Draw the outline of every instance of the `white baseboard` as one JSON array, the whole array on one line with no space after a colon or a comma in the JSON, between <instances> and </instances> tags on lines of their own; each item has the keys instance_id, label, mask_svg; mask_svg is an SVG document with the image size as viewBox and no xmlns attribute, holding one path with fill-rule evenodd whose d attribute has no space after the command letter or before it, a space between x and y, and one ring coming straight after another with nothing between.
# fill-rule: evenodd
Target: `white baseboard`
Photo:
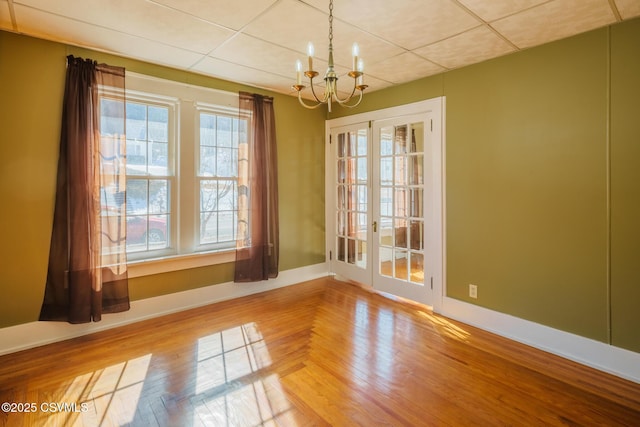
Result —
<instances>
[{"instance_id":1,"label":"white baseboard","mask_svg":"<svg viewBox=\"0 0 640 427\"><path fill-rule=\"evenodd\" d=\"M448 297L444 297L442 307L439 314L505 337L560 356L579 363L635 382L640 384L640 354L577 335L559 330L536 323L481 307Z\"/></svg>"},{"instance_id":2,"label":"white baseboard","mask_svg":"<svg viewBox=\"0 0 640 427\"><path fill-rule=\"evenodd\" d=\"M37 321L0 329L0 355L6 354L76 337L152 318L218 302L287 286L329 275L326 263L321 263L280 272L277 278L259 282L249 283L238 283L228 282L176 293L131 302L131 309L127 312L104 315L100 322L73 325L65 322L47 322Z\"/></svg>"}]
</instances>

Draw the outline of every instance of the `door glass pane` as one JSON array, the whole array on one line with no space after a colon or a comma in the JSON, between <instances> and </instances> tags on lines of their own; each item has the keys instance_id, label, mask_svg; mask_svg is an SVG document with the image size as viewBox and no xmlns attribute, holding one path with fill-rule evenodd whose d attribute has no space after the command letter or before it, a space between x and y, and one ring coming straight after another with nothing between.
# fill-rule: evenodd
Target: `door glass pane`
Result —
<instances>
[{"instance_id":1,"label":"door glass pane","mask_svg":"<svg viewBox=\"0 0 640 427\"><path fill-rule=\"evenodd\" d=\"M345 212L340 210L337 214L337 235L342 236L346 235L345 222Z\"/></svg>"},{"instance_id":2,"label":"door glass pane","mask_svg":"<svg viewBox=\"0 0 640 427\"><path fill-rule=\"evenodd\" d=\"M407 236L408 234L406 224L407 226L407 221L404 219L395 219L395 227L394 231L395 237L395 247L403 248L407 248Z\"/></svg>"},{"instance_id":3,"label":"door glass pane","mask_svg":"<svg viewBox=\"0 0 640 427\"><path fill-rule=\"evenodd\" d=\"M422 169L423 161L423 157L422 153L417 155L413 155L408 158L408 181L410 185L416 185L423 184L423 174Z\"/></svg>"},{"instance_id":4,"label":"door glass pane","mask_svg":"<svg viewBox=\"0 0 640 427\"><path fill-rule=\"evenodd\" d=\"M388 247L380 247L380 269L379 273L384 276L391 277L393 276L393 266L392 253L392 249Z\"/></svg>"},{"instance_id":5,"label":"door glass pane","mask_svg":"<svg viewBox=\"0 0 640 427\"><path fill-rule=\"evenodd\" d=\"M393 126L388 126L390 127L385 127L381 129L380 134L380 155L383 156L393 155Z\"/></svg>"},{"instance_id":6,"label":"door glass pane","mask_svg":"<svg viewBox=\"0 0 640 427\"><path fill-rule=\"evenodd\" d=\"M410 281L416 283L424 283L424 255L421 253L411 252L410 275Z\"/></svg>"},{"instance_id":7,"label":"door glass pane","mask_svg":"<svg viewBox=\"0 0 640 427\"><path fill-rule=\"evenodd\" d=\"M399 126L395 127L394 150L394 154L405 154L407 150L407 125Z\"/></svg>"},{"instance_id":8,"label":"door glass pane","mask_svg":"<svg viewBox=\"0 0 640 427\"><path fill-rule=\"evenodd\" d=\"M395 166L393 178L392 182L396 185L402 185L406 184L407 180L407 160L406 156L395 156L394 159Z\"/></svg>"},{"instance_id":9,"label":"door glass pane","mask_svg":"<svg viewBox=\"0 0 640 427\"><path fill-rule=\"evenodd\" d=\"M346 178L346 169L345 160L343 159L339 159L338 161L337 174L337 182L341 184L345 182Z\"/></svg>"},{"instance_id":10,"label":"door glass pane","mask_svg":"<svg viewBox=\"0 0 640 427\"><path fill-rule=\"evenodd\" d=\"M349 132L346 143L346 151L345 156L348 157L354 157L356 154L357 140L357 136L356 132L351 131L353 132Z\"/></svg>"},{"instance_id":11,"label":"door glass pane","mask_svg":"<svg viewBox=\"0 0 640 427\"><path fill-rule=\"evenodd\" d=\"M409 191L410 195L409 206L409 216L416 218L423 218L423 188L411 188Z\"/></svg>"},{"instance_id":12,"label":"door glass pane","mask_svg":"<svg viewBox=\"0 0 640 427\"><path fill-rule=\"evenodd\" d=\"M362 130L358 131L357 155L361 157L366 157L368 153L367 135L367 131L364 129L360 129Z\"/></svg>"},{"instance_id":13,"label":"door glass pane","mask_svg":"<svg viewBox=\"0 0 640 427\"><path fill-rule=\"evenodd\" d=\"M396 186L394 194L394 216L399 217L407 217L407 190L405 186L400 187Z\"/></svg>"},{"instance_id":14,"label":"door glass pane","mask_svg":"<svg viewBox=\"0 0 640 427\"><path fill-rule=\"evenodd\" d=\"M424 231L423 229L424 225L423 221L419 221L411 220L409 228L409 241L410 249L421 251L424 249Z\"/></svg>"},{"instance_id":15,"label":"door glass pane","mask_svg":"<svg viewBox=\"0 0 640 427\"><path fill-rule=\"evenodd\" d=\"M346 199L345 188L343 185L339 185L337 189L337 209L342 210L346 209Z\"/></svg>"},{"instance_id":16,"label":"door glass pane","mask_svg":"<svg viewBox=\"0 0 640 427\"><path fill-rule=\"evenodd\" d=\"M365 158L358 158L357 161L357 177L359 182L366 182L367 180L367 159Z\"/></svg>"},{"instance_id":17,"label":"door glass pane","mask_svg":"<svg viewBox=\"0 0 640 427\"><path fill-rule=\"evenodd\" d=\"M393 182L393 157L387 157L385 158L381 158L380 163L380 185L391 185Z\"/></svg>"},{"instance_id":18,"label":"door glass pane","mask_svg":"<svg viewBox=\"0 0 640 427\"><path fill-rule=\"evenodd\" d=\"M356 256L355 250L356 246L356 240L352 239L347 239L348 247L347 251L348 257L348 263L351 264L355 264Z\"/></svg>"},{"instance_id":19,"label":"door glass pane","mask_svg":"<svg viewBox=\"0 0 640 427\"><path fill-rule=\"evenodd\" d=\"M407 262L408 252L403 250L396 249L394 252L394 277L406 281L408 278L408 273Z\"/></svg>"},{"instance_id":20,"label":"door glass pane","mask_svg":"<svg viewBox=\"0 0 640 427\"><path fill-rule=\"evenodd\" d=\"M337 156L337 157L341 158L345 157L346 153L345 142L346 144L346 134L342 133L338 135Z\"/></svg>"},{"instance_id":21,"label":"door glass pane","mask_svg":"<svg viewBox=\"0 0 640 427\"><path fill-rule=\"evenodd\" d=\"M360 240L358 241L357 254L357 259L356 264L362 268L366 267L366 266L367 245L366 241Z\"/></svg>"},{"instance_id":22,"label":"door glass pane","mask_svg":"<svg viewBox=\"0 0 640 427\"><path fill-rule=\"evenodd\" d=\"M357 198L358 202L358 211L363 212L367 212L367 186L365 185L359 185L358 188L358 194Z\"/></svg>"},{"instance_id":23,"label":"door glass pane","mask_svg":"<svg viewBox=\"0 0 640 427\"><path fill-rule=\"evenodd\" d=\"M360 239L364 239L367 228L367 215L363 213L359 213L358 216L358 238Z\"/></svg>"}]
</instances>

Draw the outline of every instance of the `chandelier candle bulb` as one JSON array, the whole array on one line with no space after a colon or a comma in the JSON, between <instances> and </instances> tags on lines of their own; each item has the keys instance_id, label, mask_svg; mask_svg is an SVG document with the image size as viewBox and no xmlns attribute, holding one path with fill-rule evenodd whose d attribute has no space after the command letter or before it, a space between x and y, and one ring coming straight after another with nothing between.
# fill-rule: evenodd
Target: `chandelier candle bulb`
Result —
<instances>
[{"instance_id":1,"label":"chandelier candle bulb","mask_svg":"<svg viewBox=\"0 0 640 427\"><path fill-rule=\"evenodd\" d=\"M300 60L297 60L296 63L296 79L297 85L301 85L302 79L302 64Z\"/></svg>"},{"instance_id":2,"label":"chandelier candle bulb","mask_svg":"<svg viewBox=\"0 0 640 427\"><path fill-rule=\"evenodd\" d=\"M308 59L308 65L309 63L308 71L313 71L313 64L314 48L313 44L310 42L309 42L307 47Z\"/></svg>"},{"instance_id":3,"label":"chandelier candle bulb","mask_svg":"<svg viewBox=\"0 0 640 427\"><path fill-rule=\"evenodd\" d=\"M363 72L364 68L364 64L362 59L359 59L358 62L357 67L357 71L361 73L357 78L357 85L363 85L364 76Z\"/></svg>"},{"instance_id":4,"label":"chandelier candle bulb","mask_svg":"<svg viewBox=\"0 0 640 427\"><path fill-rule=\"evenodd\" d=\"M354 43L352 48L353 62L353 70L356 71L357 71L358 62L359 48L358 44L356 43Z\"/></svg>"}]
</instances>

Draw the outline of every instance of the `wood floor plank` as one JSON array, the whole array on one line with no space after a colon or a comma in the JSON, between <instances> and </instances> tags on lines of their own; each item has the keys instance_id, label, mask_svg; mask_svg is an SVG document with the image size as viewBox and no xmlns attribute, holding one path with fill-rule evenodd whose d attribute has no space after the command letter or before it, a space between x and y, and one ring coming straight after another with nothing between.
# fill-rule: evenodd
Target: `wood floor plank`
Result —
<instances>
[{"instance_id":1,"label":"wood floor plank","mask_svg":"<svg viewBox=\"0 0 640 427\"><path fill-rule=\"evenodd\" d=\"M640 426L640 384L627 381L437 315L420 305L380 295L367 289L326 278L174 314L70 340L0 357L0 402L34 403L37 411L28 413L0 413L0 426L331 426L362 426L573 425ZM85 411L46 411L48 404L76 405Z\"/></svg>"}]
</instances>

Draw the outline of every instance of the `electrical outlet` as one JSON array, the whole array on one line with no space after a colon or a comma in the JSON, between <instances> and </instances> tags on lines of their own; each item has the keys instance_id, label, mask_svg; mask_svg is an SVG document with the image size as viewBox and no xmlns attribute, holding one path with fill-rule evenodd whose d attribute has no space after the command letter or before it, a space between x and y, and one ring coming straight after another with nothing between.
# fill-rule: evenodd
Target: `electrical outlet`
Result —
<instances>
[{"instance_id":1,"label":"electrical outlet","mask_svg":"<svg viewBox=\"0 0 640 427\"><path fill-rule=\"evenodd\" d=\"M469 297L476 299L477 299L477 286L472 284L469 284Z\"/></svg>"}]
</instances>

